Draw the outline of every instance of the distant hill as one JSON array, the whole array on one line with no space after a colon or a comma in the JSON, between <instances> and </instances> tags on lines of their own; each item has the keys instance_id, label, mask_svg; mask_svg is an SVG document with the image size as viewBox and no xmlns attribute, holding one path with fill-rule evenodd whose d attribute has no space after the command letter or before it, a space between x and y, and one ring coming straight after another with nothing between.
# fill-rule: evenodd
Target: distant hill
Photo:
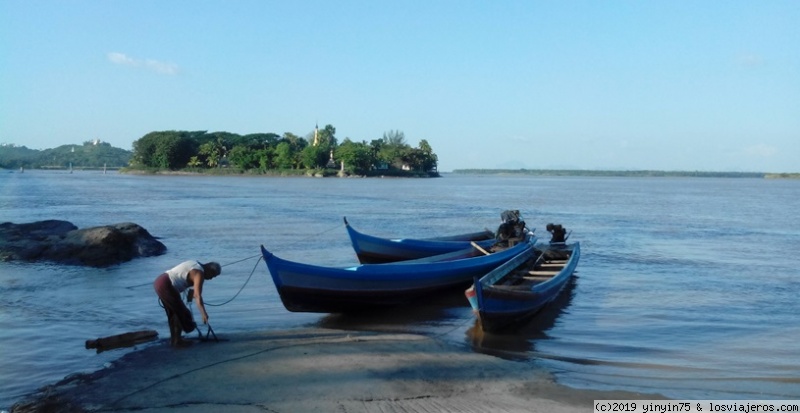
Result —
<instances>
[{"instance_id":1,"label":"distant hill","mask_svg":"<svg viewBox=\"0 0 800 413\"><path fill-rule=\"evenodd\" d=\"M623 170L619 171L599 170L564 170L542 169L456 169L451 172L455 174L479 174L496 175L507 174L541 176L578 176L619 177L715 177L738 178L800 178L800 173L783 173L777 174L773 173L753 172L715 172L693 171L668 171L646 170Z\"/></svg>"},{"instance_id":2,"label":"distant hill","mask_svg":"<svg viewBox=\"0 0 800 413\"><path fill-rule=\"evenodd\" d=\"M97 141L87 141L80 145L63 145L56 148L40 150L30 149L24 146L6 145L0 146L0 168L11 169L28 168L26 169L67 168L71 166L76 169L89 168L118 168L127 167L132 156L132 151L113 147L108 143Z\"/></svg>"}]
</instances>

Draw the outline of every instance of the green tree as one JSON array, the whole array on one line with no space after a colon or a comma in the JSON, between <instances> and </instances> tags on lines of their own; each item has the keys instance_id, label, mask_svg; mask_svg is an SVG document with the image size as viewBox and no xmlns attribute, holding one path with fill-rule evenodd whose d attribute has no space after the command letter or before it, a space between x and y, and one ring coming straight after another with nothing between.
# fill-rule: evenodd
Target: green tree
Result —
<instances>
[{"instance_id":1,"label":"green tree","mask_svg":"<svg viewBox=\"0 0 800 413\"><path fill-rule=\"evenodd\" d=\"M304 148L301 153L301 160L304 167L308 169L313 169L324 168L328 161L329 157L329 153L323 145L314 146L312 145Z\"/></svg>"},{"instance_id":2,"label":"green tree","mask_svg":"<svg viewBox=\"0 0 800 413\"><path fill-rule=\"evenodd\" d=\"M387 161L381 157L382 151L385 142L381 139L375 139L370 142L370 147L371 157L373 161L372 167L379 169L383 169L389 166L390 162Z\"/></svg>"},{"instance_id":3,"label":"green tree","mask_svg":"<svg viewBox=\"0 0 800 413\"><path fill-rule=\"evenodd\" d=\"M243 170L246 170L259 167L260 163L260 155L257 150L252 149L246 145L240 145L235 146L228 151L228 159L230 163Z\"/></svg>"},{"instance_id":4,"label":"green tree","mask_svg":"<svg viewBox=\"0 0 800 413\"><path fill-rule=\"evenodd\" d=\"M295 164L295 157L291 146L289 142L284 141L279 143L278 144L275 152L276 154L274 162L276 167L279 169L290 169L294 168Z\"/></svg>"},{"instance_id":5,"label":"green tree","mask_svg":"<svg viewBox=\"0 0 800 413\"><path fill-rule=\"evenodd\" d=\"M289 132L286 132L281 139L280 142L287 142L290 146L290 151L292 159L292 168L297 169L302 168L304 164L302 154L304 149L309 145L308 141Z\"/></svg>"},{"instance_id":6,"label":"green tree","mask_svg":"<svg viewBox=\"0 0 800 413\"><path fill-rule=\"evenodd\" d=\"M318 135L320 142L320 146L322 146L326 149L329 150L337 147L337 140L335 136L336 130L332 125L328 124L321 130L320 130Z\"/></svg>"},{"instance_id":7,"label":"green tree","mask_svg":"<svg viewBox=\"0 0 800 413\"><path fill-rule=\"evenodd\" d=\"M384 143L388 146L395 147L404 147L408 146L405 140L405 134L401 131L390 130L390 131L383 133L383 139Z\"/></svg>"},{"instance_id":8,"label":"green tree","mask_svg":"<svg viewBox=\"0 0 800 413\"><path fill-rule=\"evenodd\" d=\"M221 159L226 156L227 150L224 140L220 137L218 137L214 140L212 140L200 145L199 152L201 155L205 156L205 162L210 168L215 168L221 165Z\"/></svg>"},{"instance_id":9,"label":"green tree","mask_svg":"<svg viewBox=\"0 0 800 413\"><path fill-rule=\"evenodd\" d=\"M329 124L322 129L318 131L315 142L313 134L309 134L309 139L313 144L304 148L301 153L301 161L303 166L310 169L321 168L325 168L330 158L331 150L335 150L337 146L337 140L335 136L336 128Z\"/></svg>"},{"instance_id":10,"label":"green tree","mask_svg":"<svg viewBox=\"0 0 800 413\"><path fill-rule=\"evenodd\" d=\"M431 146L426 139L422 139L419 144L419 149L422 154L422 160L421 169L424 171L436 171L438 168L438 157L433 151Z\"/></svg>"},{"instance_id":11,"label":"green tree","mask_svg":"<svg viewBox=\"0 0 800 413\"><path fill-rule=\"evenodd\" d=\"M249 134L242 137L242 143L240 144L245 144L249 147L254 149L259 148L263 149L274 148L276 147L280 140L280 136L274 133L255 133L253 134Z\"/></svg>"},{"instance_id":12,"label":"green tree","mask_svg":"<svg viewBox=\"0 0 800 413\"><path fill-rule=\"evenodd\" d=\"M351 170L356 173L363 174L370 170L375 161L372 149L366 142L356 143L346 138L336 150L336 159L344 162L346 168Z\"/></svg>"},{"instance_id":13,"label":"green tree","mask_svg":"<svg viewBox=\"0 0 800 413\"><path fill-rule=\"evenodd\" d=\"M199 160L198 156L192 156L187 164L187 166L195 168L198 167L202 166L202 162Z\"/></svg>"},{"instance_id":14,"label":"green tree","mask_svg":"<svg viewBox=\"0 0 800 413\"><path fill-rule=\"evenodd\" d=\"M404 158L409 147L406 143L404 133L400 131L391 130L384 133L382 139L383 143L380 147L380 151L378 155L378 159L393 167L398 169L402 168L406 161Z\"/></svg>"},{"instance_id":15,"label":"green tree","mask_svg":"<svg viewBox=\"0 0 800 413\"><path fill-rule=\"evenodd\" d=\"M254 152L258 169L263 172L269 170L275 168L275 159L276 149L271 147L267 147L266 149L259 149Z\"/></svg>"},{"instance_id":16,"label":"green tree","mask_svg":"<svg viewBox=\"0 0 800 413\"><path fill-rule=\"evenodd\" d=\"M183 136L178 133L170 133L164 135L158 140L153 158L154 163L152 166L165 169L178 169L185 166L188 162L192 155L190 150L190 146Z\"/></svg>"},{"instance_id":17,"label":"green tree","mask_svg":"<svg viewBox=\"0 0 800 413\"><path fill-rule=\"evenodd\" d=\"M131 166L136 167L155 167L155 163L153 158L156 151L156 148L161 132L151 132L138 139L133 142L133 155L131 161Z\"/></svg>"},{"instance_id":18,"label":"green tree","mask_svg":"<svg viewBox=\"0 0 800 413\"><path fill-rule=\"evenodd\" d=\"M172 131L164 131L162 132L151 132L133 143L134 151L132 159L132 166L136 166L167 169L176 169L186 166L193 154L193 145L186 132Z\"/></svg>"}]
</instances>

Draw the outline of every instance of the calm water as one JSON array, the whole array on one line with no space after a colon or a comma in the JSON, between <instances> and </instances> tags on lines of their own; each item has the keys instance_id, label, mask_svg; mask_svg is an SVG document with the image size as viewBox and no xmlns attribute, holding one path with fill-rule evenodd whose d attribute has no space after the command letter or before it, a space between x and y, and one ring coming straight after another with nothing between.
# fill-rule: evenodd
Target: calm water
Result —
<instances>
[{"instance_id":1,"label":"calm water","mask_svg":"<svg viewBox=\"0 0 800 413\"><path fill-rule=\"evenodd\" d=\"M100 354L84 349L84 340L140 329L154 329L167 338L166 320L150 285L155 276L184 259L216 260L224 264L223 275L207 285L206 301L214 305L232 298L253 273L242 293L228 305L209 307L210 321L219 337L234 332L313 326L388 331L411 331L438 336L469 351L479 351L548 369L560 383L578 388L617 389L658 393L682 399L800 399L800 272L797 255L800 250L800 181L780 180L669 178L570 178L446 176L440 179L339 179L211 177L150 177L82 172L75 173L30 171L0 174L0 220L18 223L61 218L83 227L130 221L140 224L168 246L168 254L101 269L25 263L0 263L0 409L8 407L23 395L75 372L95 371L124 354L124 349ZM355 227L371 234L391 236L426 236L495 227L503 209L519 209L541 236L548 222L561 223L572 231L571 240L582 241L582 257L573 283L555 306L516 336L482 335L461 292L362 317L288 313L281 305L264 264L257 261L260 243L284 258L325 265L344 265L356 262L341 219L345 215Z\"/></svg>"}]
</instances>

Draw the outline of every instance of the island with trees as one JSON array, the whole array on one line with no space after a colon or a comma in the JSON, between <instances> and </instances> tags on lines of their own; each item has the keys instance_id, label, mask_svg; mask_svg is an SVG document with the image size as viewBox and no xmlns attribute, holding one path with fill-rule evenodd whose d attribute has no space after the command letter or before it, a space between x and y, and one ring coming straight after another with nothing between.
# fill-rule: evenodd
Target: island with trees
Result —
<instances>
[{"instance_id":1,"label":"island with trees","mask_svg":"<svg viewBox=\"0 0 800 413\"><path fill-rule=\"evenodd\" d=\"M131 151L116 148L99 141L90 141L80 145L67 145L41 151L29 149L23 146L0 145L0 168L11 169L27 168L32 169L85 169L108 168L133 173L183 173L280 175L438 177L438 158L427 140L421 140L416 148L406 143L404 132L392 130L384 133L381 139L357 142L347 138L340 143L336 137L336 129L330 124L321 129L317 127L304 138L289 132L280 135L273 133L256 133L243 135L227 132L185 131L172 130L150 132L133 142Z\"/></svg>"},{"instance_id":2,"label":"island with trees","mask_svg":"<svg viewBox=\"0 0 800 413\"><path fill-rule=\"evenodd\" d=\"M241 135L225 132L187 131L170 131L152 132L133 142L133 152L128 171L180 171L218 174L241 173L275 175L352 176L413 176L426 177L439 176L437 169L438 158L427 141L422 139L416 149L407 144L403 132L397 131L386 132L381 139L358 142L345 138L340 144L335 136L336 130L331 124L321 129L317 128L305 138L286 132L282 136L272 133L260 133Z\"/></svg>"}]
</instances>

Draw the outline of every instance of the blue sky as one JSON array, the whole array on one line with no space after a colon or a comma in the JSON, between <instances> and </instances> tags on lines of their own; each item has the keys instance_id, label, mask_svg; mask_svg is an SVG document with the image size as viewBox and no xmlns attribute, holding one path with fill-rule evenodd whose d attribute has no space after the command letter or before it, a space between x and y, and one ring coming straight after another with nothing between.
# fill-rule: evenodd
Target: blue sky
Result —
<instances>
[{"instance_id":1,"label":"blue sky","mask_svg":"<svg viewBox=\"0 0 800 413\"><path fill-rule=\"evenodd\" d=\"M264 1L78 1L0 0L0 141L41 149L99 139L125 149L146 133L158 130L193 130L308 134L316 123L335 126L338 140L371 141L391 130L401 130L412 147L425 138L439 157L441 171L463 168L536 168L800 172L800 1Z\"/></svg>"}]
</instances>

